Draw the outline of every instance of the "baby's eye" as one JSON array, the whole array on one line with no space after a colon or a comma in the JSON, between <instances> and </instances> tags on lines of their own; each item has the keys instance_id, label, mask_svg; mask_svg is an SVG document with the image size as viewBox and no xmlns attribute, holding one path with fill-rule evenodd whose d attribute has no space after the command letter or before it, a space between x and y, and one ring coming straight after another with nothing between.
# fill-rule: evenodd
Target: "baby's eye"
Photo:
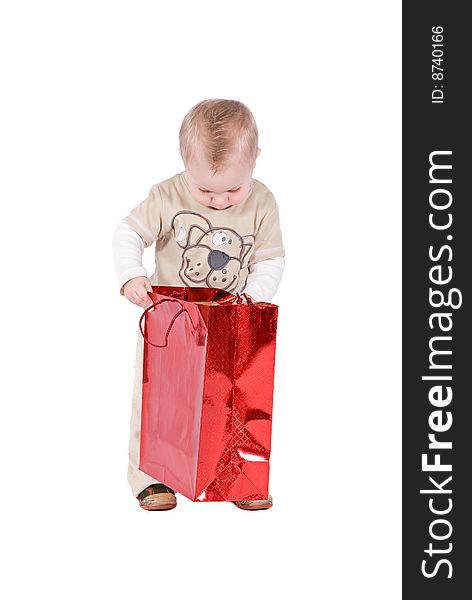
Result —
<instances>
[{"instance_id":1,"label":"baby's eye","mask_svg":"<svg viewBox=\"0 0 472 600\"><path fill-rule=\"evenodd\" d=\"M200 189L199 187L199 191L203 193L210 193L209 190Z\"/></svg>"},{"instance_id":2,"label":"baby's eye","mask_svg":"<svg viewBox=\"0 0 472 600\"><path fill-rule=\"evenodd\" d=\"M241 188L241 187L234 189L229 192L233 193L238 192Z\"/></svg>"}]
</instances>

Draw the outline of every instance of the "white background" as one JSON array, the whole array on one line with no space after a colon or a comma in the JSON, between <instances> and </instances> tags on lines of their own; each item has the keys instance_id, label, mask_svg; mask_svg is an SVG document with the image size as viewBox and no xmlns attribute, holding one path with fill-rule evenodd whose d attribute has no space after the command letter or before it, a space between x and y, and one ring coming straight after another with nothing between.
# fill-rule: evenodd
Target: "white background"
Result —
<instances>
[{"instance_id":1,"label":"white background","mask_svg":"<svg viewBox=\"0 0 472 600\"><path fill-rule=\"evenodd\" d=\"M244 598L399 599L400 587L400 2L314 2L131 1L29 2L2 3L0 18L1 73L2 361L2 542L9 558L3 562L2 586L10 587L5 598L165 597L240 600ZM119 295L111 254L111 237L117 222L144 198L151 186L183 169L178 152L178 130L185 113L199 100L213 97L242 99L252 110L259 126L262 152L254 176L268 185L279 203L287 267L278 293L279 319L270 484L275 506L269 511L247 513L230 504L194 503L179 495L177 509L163 514L141 511L126 482L127 452L137 321L142 311ZM153 248L145 251L144 262L152 274Z\"/></svg>"}]
</instances>

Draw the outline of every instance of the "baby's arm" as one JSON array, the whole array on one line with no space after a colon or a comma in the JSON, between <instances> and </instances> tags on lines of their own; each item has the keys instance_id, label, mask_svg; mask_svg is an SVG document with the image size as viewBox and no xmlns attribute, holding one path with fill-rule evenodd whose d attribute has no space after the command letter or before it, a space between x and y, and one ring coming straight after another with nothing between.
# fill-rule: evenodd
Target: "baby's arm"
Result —
<instances>
[{"instance_id":1,"label":"baby's arm","mask_svg":"<svg viewBox=\"0 0 472 600\"><path fill-rule=\"evenodd\" d=\"M270 302L276 292L282 276L285 264L285 253L280 226L278 206L272 193L266 187L265 192L265 213L259 223L254 240L254 250L249 260L248 268L249 273L244 291L256 301Z\"/></svg>"},{"instance_id":2,"label":"baby's arm","mask_svg":"<svg viewBox=\"0 0 472 600\"><path fill-rule=\"evenodd\" d=\"M117 276L120 287L120 293L133 303L145 308L152 304L147 292L152 290L152 286L148 278L146 270L142 264L142 258L143 252L146 246L140 235L133 230L125 221L121 221L118 225L114 233L113 240L113 254Z\"/></svg>"},{"instance_id":3,"label":"baby's arm","mask_svg":"<svg viewBox=\"0 0 472 600\"><path fill-rule=\"evenodd\" d=\"M273 257L253 264L249 266L249 273L246 286L244 292L256 301L269 302L275 294L283 274L285 262L284 257Z\"/></svg>"}]
</instances>

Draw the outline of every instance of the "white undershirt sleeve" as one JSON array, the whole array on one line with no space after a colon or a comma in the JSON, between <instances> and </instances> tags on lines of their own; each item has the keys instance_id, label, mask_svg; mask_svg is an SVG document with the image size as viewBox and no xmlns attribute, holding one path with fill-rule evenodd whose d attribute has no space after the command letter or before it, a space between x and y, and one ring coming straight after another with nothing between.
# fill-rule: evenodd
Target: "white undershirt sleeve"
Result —
<instances>
[{"instance_id":1,"label":"white undershirt sleeve","mask_svg":"<svg viewBox=\"0 0 472 600\"><path fill-rule=\"evenodd\" d=\"M142 256L146 245L142 239L125 221L121 221L114 232L112 244L113 255L118 282L121 294L124 283L135 277L142 276L148 277L147 271L142 264Z\"/></svg>"},{"instance_id":2,"label":"white undershirt sleeve","mask_svg":"<svg viewBox=\"0 0 472 600\"><path fill-rule=\"evenodd\" d=\"M269 302L275 294L281 279L285 264L285 257L276 257L261 261L250 266L250 272L247 279L247 284L243 292L253 297L255 301Z\"/></svg>"}]
</instances>

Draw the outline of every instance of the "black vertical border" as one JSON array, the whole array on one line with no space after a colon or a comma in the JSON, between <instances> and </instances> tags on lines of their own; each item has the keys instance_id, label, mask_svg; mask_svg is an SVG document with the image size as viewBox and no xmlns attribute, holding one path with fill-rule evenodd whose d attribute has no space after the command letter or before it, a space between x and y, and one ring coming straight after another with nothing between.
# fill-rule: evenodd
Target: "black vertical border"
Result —
<instances>
[{"instance_id":1,"label":"black vertical border","mask_svg":"<svg viewBox=\"0 0 472 600\"><path fill-rule=\"evenodd\" d=\"M469 99L472 47L472 24L466 17L467 4L456 2L403 2L403 89L403 256L403 489L403 598L408 599L463 599L472 596L472 545L471 528L472 488L472 422L471 413L472 397L469 380L472 375L470 287L472 252L472 197L470 189L472 104ZM431 405L428 398L429 388L441 382L422 381L422 376L430 375L428 342L433 335L452 335L452 356L443 357L443 363L452 362L452 371L435 371L439 375L452 374L452 382L442 382L453 387L453 400L442 412L451 411L454 423L449 431L437 434L438 439L453 441L452 450L441 450L441 462L452 462L452 473L436 473L438 482L452 474L451 495L436 495L438 508L447 506L448 496L453 502L451 512L443 517L451 522L452 532L450 538L441 542L430 538L429 525L440 516L431 514L428 504L430 496L420 494L420 489L432 488L427 477L435 473L422 473L421 454L428 452L429 414L438 408ZM435 185L429 182L429 157L431 152L452 150L452 157L437 160L452 163L452 185L446 186L454 196L451 209L453 220L450 230L437 232L429 226L429 196ZM445 292L453 286L462 292L462 306L457 309L438 308L439 312L447 310L452 313L453 325L451 332L441 334L437 327L430 329L428 318L435 310L429 304L429 287L441 289L429 280L429 269L436 264L453 267L452 283L442 286ZM444 27L444 80L432 80L432 27ZM442 261L432 262L427 254L430 245L437 250L449 243L454 254L448 263L445 250ZM449 566L442 563L434 577L426 578L421 571L423 559L428 561L426 569L432 572L441 557L452 563L452 578L448 578ZM431 103L434 84L444 85L444 103ZM430 556L424 552L430 543L444 550L452 542L452 552ZM432 530L439 535L446 535L448 528L444 523ZM452 240L445 239L448 234L453 236Z\"/></svg>"}]
</instances>

